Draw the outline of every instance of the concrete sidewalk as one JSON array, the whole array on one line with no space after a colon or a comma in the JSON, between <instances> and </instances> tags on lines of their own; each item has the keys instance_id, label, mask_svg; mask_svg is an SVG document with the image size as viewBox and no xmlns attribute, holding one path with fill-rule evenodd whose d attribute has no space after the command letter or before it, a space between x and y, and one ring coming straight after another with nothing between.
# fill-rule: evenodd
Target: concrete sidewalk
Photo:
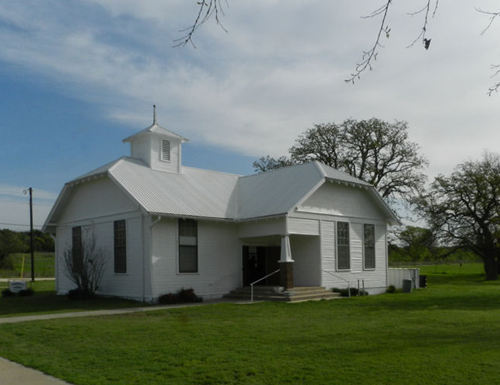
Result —
<instances>
[{"instance_id":1,"label":"concrete sidewalk","mask_svg":"<svg viewBox=\"0 0 500 385\"><path fill-rule=\"evenodd\" d=\"M23 366L19 364L0 357L0 384L3 385L67 385L70 384L51 376L45 374L39 371Z\"/></svg>"},{"instance_id":2,"label":"concrete sidewalk","mask_svg":"<svg viewBox=\"0 0 500 385\"><path fill-rule=\"evenodd\" d=\"M249 301L228 300L224 299L218 299L198 303L194 303L174 305L166 305L150 306L118 309L98 310L74 312L31 315L11 317L0 317L0 324L6 324L42 320L83 317L102 316L126 314L162 310L190 307L201 306L220 303L247 304Z\"/></svg>"},{"instance_id":3,"label":"concrete sidewalk","mask_svg":"<svg viewBox=\"0 0 500 385\"><path fill-rule=\"evenodd\" d=\"M12 280L16 281L18 280L27 281L31 282L31 278L20 278L15 277L11 278L0 278L0 282L4 282L4 283ZM37 281L53 281L56 279L52 277L36 277L35 279L35 283Z\"/></svg>"}]
</instances>

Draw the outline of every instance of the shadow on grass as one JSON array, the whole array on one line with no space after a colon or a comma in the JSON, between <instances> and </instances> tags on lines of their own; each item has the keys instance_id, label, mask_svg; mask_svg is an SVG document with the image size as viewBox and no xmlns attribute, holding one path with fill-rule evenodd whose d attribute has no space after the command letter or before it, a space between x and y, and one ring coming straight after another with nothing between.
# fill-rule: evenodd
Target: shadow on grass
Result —
<instances>
[{"instance_id":1,"label":"shadow on grass","mask_svg":"<svg viewBox=\"0 0 500 385\"><path fill-rule=\"evenodd\" d=\"M70 299L66 296L56 295L54 290L42 289L39 291L35 291L35 295L27 297L14 297L0 298L0 317L5 316L14 316L53 313L70 312L107 309L147 306L140 302L116 298L99 297L81 300Z\"/></svg>"}]
</instances>

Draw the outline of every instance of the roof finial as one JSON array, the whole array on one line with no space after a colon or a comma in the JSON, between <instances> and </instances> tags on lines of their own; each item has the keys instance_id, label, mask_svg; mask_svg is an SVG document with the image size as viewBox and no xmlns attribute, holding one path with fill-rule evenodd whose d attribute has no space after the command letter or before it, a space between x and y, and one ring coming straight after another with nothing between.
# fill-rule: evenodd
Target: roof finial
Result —
<instances>
[{"instance_id":1,"label":"roof finial","mask_svg":"<svg viewBox=\"0 0 500 385\"><path fill-rule=\"evenodd\" d=\"M156 105L153 105L153 125L157 124L156 111Z\"/></svg>"}]
</instances>

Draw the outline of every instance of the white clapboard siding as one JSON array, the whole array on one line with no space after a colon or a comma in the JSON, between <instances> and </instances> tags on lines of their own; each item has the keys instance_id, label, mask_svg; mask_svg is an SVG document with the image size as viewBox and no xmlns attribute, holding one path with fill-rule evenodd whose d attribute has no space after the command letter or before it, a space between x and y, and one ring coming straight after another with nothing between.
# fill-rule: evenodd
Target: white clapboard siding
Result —
<instances>
[{"instance_id":1,"label":"white clapboard siding","mask_svg":"<svg viewBox=\"0 0 500 385\"><path fill-rule=\"evenodd\" d=\"M320 246L320 238L316 236L290 235L290 241L292 252L292 257L294 261L294 284L297 286L321 286L321 269Z\"/></svg>"},{"instance_id":2,"label":"white clapboard siding","mask_svg":"<svg viewBox=\"0 0 500 385\"><path fill-rule=\"evenodd\" d=\"M82 226L82 243L88 242L91 237L95 239L96 247L102 254L105 260L105 269L102 281L98 293L107 295L125 297L139 300L143 300L143 286L142 267L143 261L142 238L142 219L140 213L125 214L101 217L92 221L85 220L72 222L71 224L57 227L56 240L57 238L56 248L57 270L56 274L58 294L63 294L76 287L69 279L65 272L66 268L64 261L65 252L71 250L72 240L72 227L77 226ZM114 220L126 220L126 239L127 273L114 273Z\"/></svg>"},{"instance_id":3,"label":"white clapboard siding","mask_svg":"<svg viewBox=\"0 0 500 385\"><path fill-rule=\"evenodd\" d=\"M287 217L287 229L289 234L315 235L319 235L319 220L314 219L310 219L291 217Z\"/></svg>"},{"instance_id":4,"label":"white clapboard siding","mask_svg":"<svg viewBox=\"0 0 500 385\"><path fill-rule=\"evenodd\" d=\"M387 286L386 277L386 258L385 235L386 230L385 225L376 225L375 230L375 238L376 268L372 270L363 270L363 221L349 221L349 219L342 219L350 223L350 243L351 269L348 271L337 271L336 264L336 242L335 221L330 221L322 220L320 224L322 270L321 275L322 281L321 286L329 288L346 288L348 284L352 287L358 287L358 282L361 288L364 280L364 286L367 291L371 293L376 293L383 292Z\"/></svg>"},{"instance_id":5,"label":"white clapboard siding","mask_svg":"<svg viewBox=\"0 0 500 385\"><path fill-rule=\"evenodd\" d=\"M237 236L237 227L232 223L198 221L198 273L178 273L178 228L176 219L165 219L154 225L152 235L152 267L151 272L152 294L155 298L163 294L175 292L183 288L193 288L196 294L206 298L217 298L240 286L242 277L241 272L242 265L241 244Z\"/></svg>"}]
</instances>

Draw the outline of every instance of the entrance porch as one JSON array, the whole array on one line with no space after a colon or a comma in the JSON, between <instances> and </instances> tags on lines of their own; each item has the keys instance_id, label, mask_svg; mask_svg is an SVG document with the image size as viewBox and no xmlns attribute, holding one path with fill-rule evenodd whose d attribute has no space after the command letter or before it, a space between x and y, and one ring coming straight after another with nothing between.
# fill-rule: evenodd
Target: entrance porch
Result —
<instances>
[{"instance_id":1,"label":"entrance porch","mask_svg":"<svg viewBox=\"0 0 500 385\"><path fill-rule=\"evenodd\" d=\"M242 239L242 287L231 292L227 297L245 299L250 299L251 293L251 284L253 287L254 299L259 300L294 301L335 298L335 294L321 287L321 265L319 236L293 234L291 235L275 235Z\"/></svg>"}]
</instances>

